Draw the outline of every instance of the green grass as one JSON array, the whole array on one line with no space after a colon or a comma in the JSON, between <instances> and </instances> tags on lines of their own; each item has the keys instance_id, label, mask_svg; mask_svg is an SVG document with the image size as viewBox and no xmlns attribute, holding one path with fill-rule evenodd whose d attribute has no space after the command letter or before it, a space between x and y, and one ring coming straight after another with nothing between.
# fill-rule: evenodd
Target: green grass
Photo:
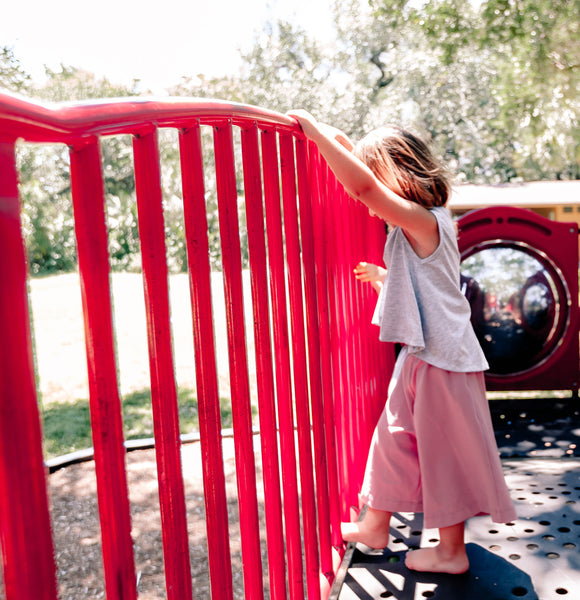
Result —
<instances>
[{"instance_id":1,"label":"green grass","mask_svg":"<svg viewBox=\"0 0 580 600\"><path fill-rule=\"evenodd\" d=\"M53 403L43 407L44 449L47 459L79 450L91 447L92 443L89 403L88 399L79 399L66 403ZM153 437L153 420L150 389L144 389L125 395L122 399L123 421L125 439L130 440ZM199 424L198 420L197 399L193 391L189 389L179 389L178 394L178 403L181 434L198 431ZM222 428L232 427L232 414L229 398L220 398Z\"/></svg>"}]
</instances>

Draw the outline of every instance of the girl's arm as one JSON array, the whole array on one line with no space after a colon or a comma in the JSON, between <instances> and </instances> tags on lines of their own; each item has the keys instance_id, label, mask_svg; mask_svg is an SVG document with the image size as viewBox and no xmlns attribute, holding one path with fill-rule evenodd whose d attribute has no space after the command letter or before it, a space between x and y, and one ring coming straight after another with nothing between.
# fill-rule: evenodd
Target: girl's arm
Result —
<instances>
[{"instance_id":1,"label":"girl's arm","mask_svg":"<svg viewBox=\"0 0 580 600\"><path fill-rule=\"evenodd\" d=\"M429 256L438 246L438 230L436 218L425 208L398 195L379 181L368 167L338 141L334 130L330 130L324 125L319 123L306 111L298 110L287 113L297 120L306 136L316 144L329 166L350 196L362 202L375 214L394 226L399 226L404 230L416 252L421 256Z\"/></svg>"}]
</instances>

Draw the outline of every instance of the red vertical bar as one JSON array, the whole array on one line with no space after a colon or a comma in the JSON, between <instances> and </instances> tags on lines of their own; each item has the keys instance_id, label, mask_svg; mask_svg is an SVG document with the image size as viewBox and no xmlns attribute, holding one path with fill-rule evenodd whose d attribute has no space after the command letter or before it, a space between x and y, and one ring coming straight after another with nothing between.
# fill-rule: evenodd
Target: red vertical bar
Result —
<instances>
[{"instance_id":1,"label":"red vertical bar","mask_svg":"<svg viewBox=\"0 0 580 600\"><path fill-rule=\"evenodd\" d=\"M160 502L167 596L169 600L187 600L192 598L191 572L188 542L185 501L180 450L178 405L172 351L168 280L158 145L156 131L134 137L135 176L147 322L153 415Z\"/></svg>"},{"instance_id":2,"label":"red vertical bar","mask_svg":"<svg viewBox=\"0 0 580 600\"><path fill-rule=\"evenodd\" d=\"M324 419L319 417L324 415L324 404L322 394L322 383L320 345L315 267L314 258L314 238L312 218L312 202L314 194L310 187L306 149L306 141L299 138L296 142L296 156L300 209L300 235L304 273L304 292L306 304L306 312L308 339L308 353L311 395L312 425L314 445L316 486L321 569L324 576L330 584L334 576L331 548L330 525L330 504L328 478L329 465L326 451ZM282 156L293 151L293 139L289 136L281 136Z\"/></svg>"},{"instance_id":3,"label":"red vertical bar","mask_svg":"<svg viewBox=\"0 0 580 600\"><path fill-rule=\"evenodd\" d=\"M286 583L282 513L275 403L270 329L269 322L270 316L268 296L267 262L265 240L264 219L257 124L242 130L242 147L246 212L253 304L257 380L262 456L262 465L264 485L270 591L270 596L275 600L286 599Z\"/></svg>"},{"instance_id":4,"label":"red vertical bar","mask_svg":"<svg viewBox=\"0 0 580 600\"><path fill-rule=\"evenodd\" d=\"M351 310L345 273L346 267L346 251L349 241L344 230L346 217L345 205L348 200L341 185L332 176L335 192L334 199L335 209L331 212L334 223L335 238L334 243L337 302L335 316L340 333L341 343L339 350L341 361L340 377L343 391L342 402L346 439L346 443L343 447L345 466L346 487L350 505L358 508L358 469L356 452L359 424L358 398L355 389L353 362L354 358L351 351L352 341L350 334L350 330L352 322Z\"/></svg>"},{"instance_id":5,"label":"red vertical bar","mask_svg":"<svg viewBox=\"0 0 580 600\"><path fill-rule=\"evenodd\" d=\"M211 296L211 276L207 230L208 226L206 211L203 160L200 127L196 126L180 133L180 149L186 237L192 310L199 420L208 543L208 556L212 600L232 600L233 594L227 504L221 440L221 418L218 389Z\"/></svg>"},{"instance_id":6,"label":"red vertical bar","mask_svg":"<svg viewBox=\"0 0 580 600\"><path fill-rule=\"evenodd\" d=\"M0 329L2 336L0 347L0 499L0 538L6 600L56 600L56 578L41 441L41 429L37 403L26 280L27 274L24 244L21 232L20 209L13 141L0 140L0 286Z\"/></svg>"},{"instance_id":7,"label":"red vertical bar","mask_svg":"<svg viewBox=\"0 0 580 600\"><path fill-rule=\"evenodd\" d=\"M316 500L314 491L313 460L311 442L311 428L309 404L308 375L306 364L306 348L301 266L300 265L300 246L296 200L296 176L292 140L287 135L281 141L281 167L287 263L291 322L296 414L299 451L300 479L301 484L303 525L308 599L320 598L319 561L316 525Z\"/></svg>"},{"instance_id":8,"label":"red vertical bar","mask_svg":"<svg viewBox=\"0 0 580 600\"><path fill-rule=\"evenodd\" d=\"M262 148L268 247L268 258L271 277L270 282L271 288L275 354L276 358L276 384L278 405L280 445L282 461L282 480L284 496L284 515L288 564L289 593L292 600L304 599L303 573L296 458L289 345L288 321L285 282L284 255L276 135L274 131L264 130L262 134Z\"/></svg>"},{"instance_id":9,"label":"red vertical bar","mask_svg":"<svg viewBox=\"0 0 580 600\"><path fill-rule=\"evenodd\" d=\"M350 455L351 459L349 471L351 480L357 481L357 493L361 483L365 466L363 461L359 460L361 446L364 446L364 437L361 445L361 432L364 421L364 408L366 399L362 396L363 382L361 369L359 340L360 332L359 320L355 313L355 299L353 293L355 279L352 274L353 262L353 243L357 222L353 200L343 191L341 195L341 216L338 222L339 237L343 242L341 246L341 265L340 274L343 291L343 315L347 333L345 343L347 371L345 374L349 389L350 406L356 408L351 413L352 434L353 444Z\"/></svg>"},{"instance_id":10,"label":"red vertical bar","mask_svg":"<svg viewBox=\"0 0 580 600\"><path fill-rule=\"evenodd\" d=\"M240 528L244 573L245 597L249 599L263 599L262 571L252 430L243 304L243 291L237 207L237 190L235 174L232 127L230 123L214 126L216 173L225 298L232 407L240 518Z\"/></svg>"},{"instance_id":11,"label":"red vertical bar","mask_svg":"<svg viewBox=\"0 0 580 600\"><path fill-rule=\"evenodd\" d=\"M131 535L130 512L126 477L121 408L118 389L114 344L104 203L104 190L98 141L93 139L85 144L71 148L71 176L80 277L84 317L89 381L91 415L102 537L103 558L107 598L111 600L125 600L137 598Z\"/></svg>"},{"instance_id":12,"label":"red vertical bar","mask_svg":"<svg viewBox=\"0 0 580 600\"><path fill-rule=\"evenodd\" d=\"M348 433L349 406L348 389L344 384L343 375L345 371L344 356L344 330L338 273L337 240L338 235L335 222L335 211L339 210L334 204L340 201L335 180L325 163L322 163L322 177L325 182L326 193L323 198L320 220L325 223L327 268L327 280L329 301L330 325L330 348L331 354L335 412L337 425L337 440L339 463L339 485L341 496L341 520L349 520L349 510L351 502L348 461L349 438Z\"/></svg>"},{"instance_id":13,"label":"red vertical bar","mask_svg":"<svg viewBox=\"0 0 580 600\"><path fill-rule=\"evenodd\" d=\"M317 290L318 323L319 331L321 366L322 388L324 407L325 440L328 465L329 506L331 527L332 545L340 548L343 544L340 528L340 508L339 497L340 493L338 481L337 461L336 424L334 417L335 411L334 405L330 341L330 332L327 277L327 262L324 235L311 233L314 245L315 273ZM326 190L322 181L319 153L314 145L310 145L308 154L309 158L309 183L312 194L311 213L312 232L314 229L314 223L324 222L322 215L322 194L326 194ZM301 147L297 145L299 168L303 159ZM307 206L303 212L308 211Z\"/></svg>"}]
</instances>

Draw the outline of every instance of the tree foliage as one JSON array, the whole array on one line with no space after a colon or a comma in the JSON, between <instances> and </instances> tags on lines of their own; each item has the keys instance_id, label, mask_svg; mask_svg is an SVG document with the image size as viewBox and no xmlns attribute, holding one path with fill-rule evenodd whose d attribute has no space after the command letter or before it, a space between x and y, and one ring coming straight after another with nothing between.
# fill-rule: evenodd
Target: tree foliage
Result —
<instances>
[{"instance_id":1,"label":"tree foliage","mask_svg":"<svg viewBox=\"0 0 580 600\"><path fill-rule=\"evenodd\" d=\"M355 139L385 122L398 122L427 137L452 167L460 182L491 183L527 180L580 178L580 63L579 28L580 0L429 0L334 0L336 40L323 44L292 22L267 22L244 57L242 71L222 77L185 77L168 91L172 95L220 98L284 112L293 107L307 108L319 118L342 128ZM19 151L24 218L32 271L40 273L74 268L76 257L66 148L26 146ZM140 263L131 138L123 136L102 141L112 268L138 269ZM45 100L58 101L138 95L137 83L121 86L77 68L65 66L56 71L46 69L46 83L35 84L9 48L0 48L0 87ZM178 146L172 132L161 131L160 140L169 265L175 270L185 269L186 261ZM211 131L203 131L211 260L217 266L220 254L216 192L212 175ZM244 224L243 185L239 140L235 140L240 218ZM243 254L248 255L242 232Z\"/></svg>"}]
</instances>

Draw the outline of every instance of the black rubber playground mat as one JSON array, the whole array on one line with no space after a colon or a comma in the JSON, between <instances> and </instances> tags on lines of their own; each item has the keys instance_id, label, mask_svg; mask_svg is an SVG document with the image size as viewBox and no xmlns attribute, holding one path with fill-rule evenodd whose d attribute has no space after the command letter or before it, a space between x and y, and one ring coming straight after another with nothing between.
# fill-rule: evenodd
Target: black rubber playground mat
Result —
<instances>
[{"instance_id":1,"label":"black rubber playground mat","mask_svg":"<svg viewBox=\"0 0 580 600\"><path fill-rule=\"evenodd\" d=\"M573 398L562 400L545 398L525 400L491 400L490 407L498 446L502 458L513 457L561 457L580 456L580 400Z\"/></svg>"}]
</instances>

